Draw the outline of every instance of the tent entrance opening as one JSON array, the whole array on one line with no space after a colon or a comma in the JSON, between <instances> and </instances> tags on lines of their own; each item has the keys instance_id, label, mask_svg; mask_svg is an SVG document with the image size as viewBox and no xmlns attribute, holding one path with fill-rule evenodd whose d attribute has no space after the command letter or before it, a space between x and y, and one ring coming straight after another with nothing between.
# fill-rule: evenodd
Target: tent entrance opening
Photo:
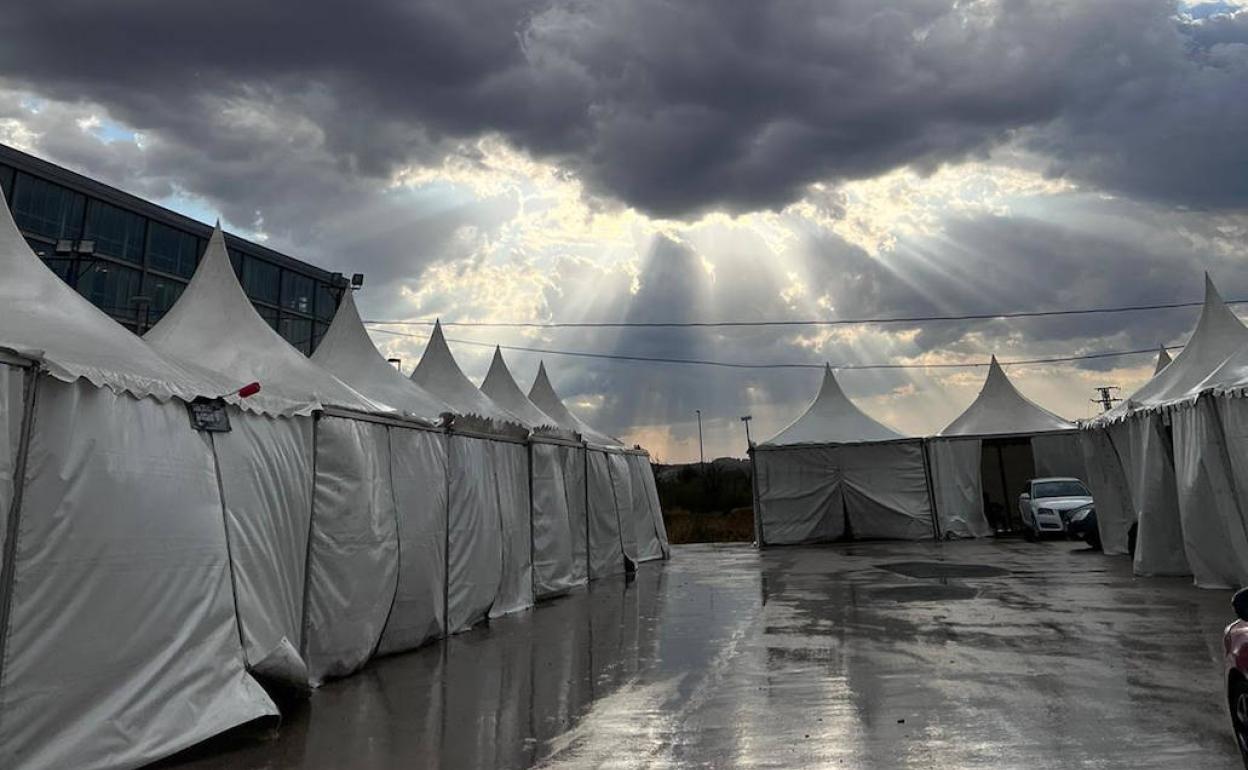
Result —
<instances>
[{"instance_id":1,"label":"tent entrance opening","mask_svg":"<svg viewBox=\"0 0 1248 770\"><path fill-rule=\"evenodd\" d=\"M981 474L985 515L995 531L1013 531L1021 528L1022 524L1017 505L1018 497L1026 491L1028 482L1035 474L1035 464L1030 438L1004 438L1000 439L986 439L982 442L981 459Z\"/></svg>"}]
</instances>

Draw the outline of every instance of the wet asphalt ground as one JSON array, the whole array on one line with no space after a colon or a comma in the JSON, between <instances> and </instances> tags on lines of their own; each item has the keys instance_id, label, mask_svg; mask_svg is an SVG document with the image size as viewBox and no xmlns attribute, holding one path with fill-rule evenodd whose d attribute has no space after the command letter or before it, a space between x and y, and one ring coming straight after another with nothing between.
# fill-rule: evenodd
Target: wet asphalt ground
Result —
<instances>
[{"instance_id":1,"label":"wet asphalt ground","mask_svg":"<svg viewBox=\"0 0 1248 770\"><path fill-rule=\"evenodd\" d=\"M754 551L748 546L682 546L667 565L644 564L634 578L596 582L588 589L414 652L375 661L355 676L326 686L291 709L281 726L247 726L164 764L181 768L837 768L1241 768L1226 714L1219 634L1231 616L1229 592L1197 590L1185 579L1134 579L1126 557L1106 557L1072 542L992 542L863 544Z\"/></svg>"}]
</instances>

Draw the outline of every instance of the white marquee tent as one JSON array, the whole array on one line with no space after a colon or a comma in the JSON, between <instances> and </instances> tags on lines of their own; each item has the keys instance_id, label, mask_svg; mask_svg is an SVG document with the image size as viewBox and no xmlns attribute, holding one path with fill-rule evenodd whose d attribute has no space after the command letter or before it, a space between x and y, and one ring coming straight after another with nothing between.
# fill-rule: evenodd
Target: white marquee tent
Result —
<instances>
[{"instance_id":1,"label":"white marquee tent","mask_svg":"<svg viewBox=\"0 0 1248 770\"><path fill-rule=\"evenodd\" d=\"M451 408L399 372L376 349L358 314L352 292L345 292L333 321L311 360L373 400L383 402L401 412L406 419L389 421L384 425L387 441L384 445L392 488L398 538L397 559L398 578L394 600L376 651L385 654L411 649L446 633L447 467L447 437L439 426Z\"/></svg>"},{"instance_id":2,"label":"white marquee tent","mask_svg":"<svg viewBox=\"0 0 1248 770\"><path fill-rule=\"evenodd\" d=\"M575 564L574 531L584 537L585 517L573 520L570 514L569 494L583 497L583 490L566 488L563 471L566 453L577 451L580 442L573 432L559 427L557 421L537 407L517 385L502 356L500 349L496 347L490 368L480 388L490 399L521 419L530 428L529 453L532 514L532 547L534 595L539 599L560 594L586 582L584 563Z\"/></svg>"},{"instance_id":3,"label":"white marquee tent","mask_svg":"<svg viewBox=\"0 0 1248 770\"><path fill-rule=\"evenodd\" d=\"M1205 300L1198 323L1183 351L1120 405L1089 423L1083 435L1085 455L1097 468L1093 473L1099 525L1107 553L1125 552L1131 526L1137 527L1134 569L1140 575L1193 575L1197 586L1226 587L1248 583L1248 536L1245 531L1242 461L1242 406L1238 397L1245 382L1243 362L1248 361L1248 329L1226 305L1206 275Z\"/></svg>"},{"instance_id":4,"label":"white marquee tent","mask_svg":"<svg viewBox=\"0 0 1248 770\"><path fill-rule=\"evenodd\" d=\"M437 325L410 379L450 406L456 415L448 442L449 545L447 555L447 627L450 632L460 632L483 620L524 609L533 605L528 457L525 442L528 432L522 420L494 403L462 373ZM470 419L465 430L458 427L464 418Z\"/></svg>"},{"instance_id":5,"label":"white marquee tent","mask_svg":"<svg viewBox=\"0 0 1248 770\"><path fill-rule=\"evenodd\" d=\"M756 538L759 544L790 544L852 538L922 539L933 537L933 519L925 450L921 439L905 437L864 413L843 392L830 365L825 367L820 390L805 412L773 438L752 448L756 495Z\"/></svg>"},{"instance_id":6,"label":"white marquee tent","mask_svg":"<svg viewBox=\"0 0 1248 770\"><path fill-rule=\"evenodd\" d=\"M192 429L185 402L227 394L232 387L209 373L168 360L71 290L32 253L0 201L0 433L0 766L14 769L135 766L151 762L241 723L278 713L274 704L244 669L216 476L209 442Z\"/></svg>"},{"instance_id":7,"label":"white marquee tent","mask_svg":"<svg viewBox=\"0 0 1248 770\"><path fill-rule=\"evenodd\" d=\"M297 351L259 316L239 285L218 226L191 281L169 312L144 336L155 348L178 360L205 366L239 383L259 382L260 392L242 403L259 414L235 413L229 433L212 434L212 445L219 464L239 613L250 666L259 673L297 684L304 676L311 685L352 672L366 662L376 646L392 602L397 575L397 540L383 425L358 419L361 415L393 413L391 408L367 399Z\"/></svg>"},{"instance_id":8,"label":"white marquee tent","mask_svg":"<svg viewBox=\"0 0 1248 770\"><path fill-rule=\"evenodd\" d=\"M528 396L531 400L562 427L579 435L585 443L585 450L565 457L565 484L583 486L588 522L586 540L588 574L591 579L627 570L626 560L634 564L667 557L669 548L648 455L642 451L625 449L619 441L591 427L570 411L556 392L542 362Z\"/></svg>"},{"instance_id":9,"label":"white marquee tent","mask_svg":"<svg viewBox=\"0 0 1248 770\"><path fill-rule=\"evenodd\" d=\"M984 510L985 486L990 483L994 485L1008 516L1013 510L1024 483L1030 477L1069 476L1081 478L1085 475L1074 424L1043 408L1021 394L1011 382L993 355L984 385L976 398L968 408L928 443L932 482L940 530L944 537L973 537L990 535L993 531ZM997 452L994 470L1000 475L989 479L982 477L986 451Z\"/></svg>"}]
</instances>

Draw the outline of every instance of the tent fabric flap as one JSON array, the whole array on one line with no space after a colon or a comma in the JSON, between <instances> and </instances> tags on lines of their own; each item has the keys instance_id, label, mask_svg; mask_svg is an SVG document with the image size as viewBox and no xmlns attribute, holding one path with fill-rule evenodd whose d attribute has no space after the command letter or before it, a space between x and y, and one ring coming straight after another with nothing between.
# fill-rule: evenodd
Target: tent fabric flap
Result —
<instances>
[{"instance_id":1,"label":"tent fabric flap","mask_svg":"<svg viewBox=\"0 0 1248 770\"><path fill-rule=\"evenodd\" d=\"M0 575L4 564L4 544L8 527L8 511L14 492L14 475L16 471L21 431L25 414L25 388L30 369L0 362Z\"/></svg>"},{"instance_id":2,"label":"tent fabric flap","mask_svg":"<svg viewBox=\"0 0 1248 770\"><path fill-rule=\"evenodd\" d=\"M1248 539L1241 504L1217 406L1210 398L1202 397L1191 406L1172 411L1176 490L1185 554L1196 585L1207 588L1234 588L1248 583ZM1231 421L1242 420L1242 413L1235 411L1228 415Z\"/></svg>"},{"instance_id":3,"label":"tent fabric flap","mask_svg":"<svg viewBox=\"0 0 1248 770\"><path fill-rule=\"evenodd\" d=\"M1129 474L1132 498L1138 524L1137 544L1134 560L1135 574L1145 576L1186 576L1191 574L1184 547L1181 521L1179 513L1173 451L1168 431L1160 413L1141 413L1131 417L1124 426L1131 445L1130 456L1133 469Z\"/></svg>"},{"instance_id":4,"label":"tent fabric flap","mask_svg":"<svg viewBox=\"0 0 1248 770\"><path fill-rule=\"evenodd\" d=\"M502 568L499 589L489 612L490 618L525 610L533 605L532 557L528 454L526 446L509 442L494 441L489 443L497 501L498 526L501 539Z\"/></svg>"},{"instance_id":5,"label":"tent fabric flap","mask_svg":"<svg viewBox=\"0 0 1248 770\"><path fill-rule=\"evenodd\" d=\"M378 648L378 654L387 654L412 649L445 633L446 545L447 509L447 443L444 435L427 431L391 427L389 431L391 472L397 519L398 545L398 578L395 599Z\"/></svg>"},{"instance_id":6,"label":"tent fabric flap","mask_svg":"<svg viewBox=\"0 0 1248 770\"><path fill-rule=\"evenodd\" d=\"M928 448L934 498L936 503L939 528L944 538L987 537L994 533L984 513L980 473L981 453L981 441L977 439L944 440L935 439L929 441Z\"/></svg>"},{"instance_id":7,"label":"tent fabric flap","mask_svg":"<svg viewBox=\"0 0 1248 770\"><path fill-rule=\"evenodd\" d=\"M1075 431L1067 431L1059 433L1035 435L1030 440L1033 454L1036 478L1051 477L1070 477L1086 481L1087 470L1080 447L1079 434Z\"/></svg>"},{"instance_id":8,"label":"tent fabric flap","mask_svg":"<svg viewBox=\"0 0 1248 770\"><path fill-rule=\"evenodd\" d=\"M303 600L312 497L313 419L305 417L276 419L230 409L231 432L210 434L221 486L237 609L249 669L258 675L296 687L307 687L307 667L301 653Z\"/></svg>"},{"instance_id":9,"label":"tent fabric flap","mask_svg":"<svg viewBox=\"0 0 1248 770\"><path fill-rule=\"evenodd\" d=\"M628 455L618 452L608 452L609 468L621 546L625 557L634 565L638 562L638 551L637 528L634 520L633 489L632 475L629 466Z\"/></svg>"},{"instance_id":10,"label":"tent fabric flap","mask_svg":"<svg viewBox=\"0 0 1248 770\"><path fill-rule=\"evenodd\" d=\"M305 647L310 679L315 686L333 677L346 676L364 665L375 651L393 604L398 580L398 535L390 469L389 444L386 425L325 416L318 421L316 432L315 487L309 552L305 630Z\"/></svg>"},{"instance_id":11,"label":"tent fabric flap","mask_svg":"<svg viewBox=\"0 0 1248 770\"><path fill-rule=\"evenodd\" d=\"M565 593L575 585L572 524L569 512L569 497L565 480L562 453L567 447L539 442L531 445L533 505L532 511L533 573L534 593L537 599Z\"/></svg>"},{"instance_id":12,"label":"tent fabric flap","mask_svg":"<svg viewBox=\"0 0 1248 770\"><path fill-rule=\"evenodd\" d=\"M41 376L21 507L19 534L15 542L10 614L0 685L0 766L11 769L136 766L152 762L249 720L278 714L275 705L246 671L233 604L220 498L208 442L190 429L183 404L135 398L86 385Z\"/></svg>"},{"instance_id":13,"label":"tent fabric flap","mask_svg":"<svg viewBox=\"0 0 1248 770\"><path fill-rule=\"evenodd\" d=\"M1103 552L1108 555L1118 555L1127 554L1129 550L1129 530L1136 520L1127 480L1116 448L1108 430L1101 428L1090 428L1080 431L1079 437L1085 470L1084 480L1087 484L1095 502L1097 521Z\"/></svg>"},{"instance_id":14,"label":"tent fabric flap","mask_svg":"<svg viewBox=\"0 0 1248 770\"><path fill-rule=\"evenodd\" d=\"M593 580L626 572L619 525L615 504L609 456L605 451L587 449L587 481L589 578Z\"/></svg>"},{"instance_id":15,"label":"tent fabric flap","mask_svg":"<svg viewBox=\"0 0 1248 770\"><path fill-rule=\"evenodd\" d=\"M831 446L804 446L775 450L756 450L755 457L761 530L764 543L770 545L795 544L840 539L845 533L845 524L842 480L836 460L836 448Z\"/></svg>"},{"instance_id":16,"label":"tent fabric flap","mask_svg":"<svg viewBox=\"0 0 1248 770\"><path fill-rule=\"evenodd\" d=\"M647 482L646 476L653 478L648 456L637 454L630 454L626 456L630 475L632 491L632 508L631 517L636 530L637 552L637 562L647 562L665 558L666 550L659 533L662 528L661 515L657 511L656 500L652 499L652 488Z\"/></svg>"},{"instance_id":17,"label":"tent fabric flap","mask_svg":"<svg viewBox=\"0 0 1248 770\"><path fill-rule=\"evenodd\" d=\"M584 585L589 579L589 553L588 548L589 526L587 471L587 450L583 447L558 446L567 504L568 524L572 562L569 578L574 585Z\"/></svg>"},{"instance_id":18,"label":"tent fabric flap","mask_svg":"<svg viewBox=\"0 0 1248 770\"><path fill-rule=\"evenodd\" d=\"M855 539L899 539L908 540L931 539L934 533L927 474L921 441L915 440L870 444L857 444L838 447L838 464L841 470L844 500L850 532Z\"/></svg>"},{"instance_id":19,"label":"tent fabric flap","mask_svg":"<svg viewBox=\"0 0 1248 770\"><path fill-rule=\"evenodd\" d=\"M447 628L449 633L464 631L486 618L498 592L502 576L502 545L496 486L493 467L494 459L486 440L452 434L449 438L448 466L449 494L447 578Z\"/></svg>"}]
</instances>

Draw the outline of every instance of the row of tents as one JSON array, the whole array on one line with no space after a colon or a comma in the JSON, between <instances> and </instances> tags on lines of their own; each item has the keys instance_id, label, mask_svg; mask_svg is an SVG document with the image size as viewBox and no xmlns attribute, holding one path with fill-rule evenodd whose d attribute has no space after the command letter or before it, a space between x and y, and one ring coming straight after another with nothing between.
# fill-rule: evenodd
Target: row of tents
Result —
<instances>
[{"instance_id":1,"label":"row of tents","mask_svg":"<svg viewBox=\"0 0 1248 770\"><path fill-rule=\"evenodd\" d=\"M519 389L498 351L481 389L472 384L454 360L438 326L410 379L388 363L371 343L348 290L312 360L295 350L262 319L242 292L217 227L190 284L169 313L140 339L86 301L41 263L0 204L0 540L0 768L126 768L149 763L242 723L278 712L260 683L303 689L356 671L375 655L400 652L670 554L648 456L582 423L560 400L542 366L529 394Z\"/></svg>"},{"instance_id":2,"label":"row of tents","mask_svg":"<svg viewBox=\"0 0 1248 770\"><path fill-rule=\"evenodd\" d=\"M1133 554L1134 573L1144 576L1192 576L1199 587L1224 588L1248 585L1248 401L1248 327L1230 310L1206 275L1204 303L1197 323L1184 349L1172 360L1162 348L1152 378L1110 411L1080 424L1067 421L1029 400L1016 389L993 357L983 389L967 410L934 437L907 438L865 414L843 394L830 367L826 369L821 390L806 412L772 439L752 448L757 540L761 546L854 538L915 539L993 535L992 506L1003 506L1006 520L1029 477L1066 476L1083 479L1093 493L1102 543L1106 554Z\"/></svg>"},{"instance_id":3,"label":"row of tents","mask_svg":"<svg viewBox=\"0 0 1248 770\"><path fill-rule=\"evenodd\" d=\"M1039 406L1017 391L994 357L979 395L966 410L935 437L907 437L867 415L844 394L831 367L826 367L819 394L800 417L770 440L751 448L754 479L756 540L761 546L853 539L919 539L987 536L1008 526L1012 492L1032 476L1084 476L1076 426Z\"/></svg>"}]
</instances>

